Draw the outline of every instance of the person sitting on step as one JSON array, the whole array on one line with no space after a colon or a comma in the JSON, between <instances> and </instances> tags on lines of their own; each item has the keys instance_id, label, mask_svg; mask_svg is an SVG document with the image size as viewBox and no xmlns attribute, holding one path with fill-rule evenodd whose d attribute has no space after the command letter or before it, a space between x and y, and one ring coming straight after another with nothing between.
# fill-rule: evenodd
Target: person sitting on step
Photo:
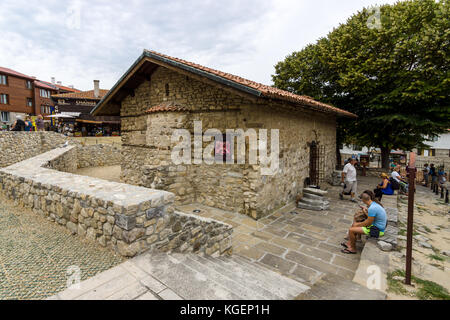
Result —
<instances>
[{"instance_id":1,"label":"person sitting on step","mask_svg":"<svg viewBox=\"0 0 450 320\"><path fill-rule=\"evenodd\" d=\"M399 183L401 192L405 194L408 194L408 184L407 180L400 175L400 171L401 167L399 166L397 166L394 170L391 175L393 179Z\"/></svg>"},{"instance_id":2,"label":"person sitting on step","mask_svg":"<svg viewBox=\"0 0 450 320\"><path fill-rule=\"evenodd\" d=\"M374 189L375 198L379 201L381 201L383 194L388 195L393 195L394 193L391 183L387 174L386 173L382 173L381 175L382 181L377 187L378 188Z\"/></svg>"},{"instance_id":3,"label":"person sitting on step","mask_svg":"<svg viewBox=\"0 0 450 320\"><path fill-rule=\"evenodd\" d=\"M363 211L367 213L368 217L365 221L361 222L354 222L348 232L348 241L340 244L346 248L340 251L346 254L356 254L356 238L364 234L373 237L378 238L384 235L385 230L387 223L387 215L385 210L381 204L376 200L374 199L373 192L367 190L362 193L360 197L367 208L363 208Z\"/></svg>"}]
</instances>

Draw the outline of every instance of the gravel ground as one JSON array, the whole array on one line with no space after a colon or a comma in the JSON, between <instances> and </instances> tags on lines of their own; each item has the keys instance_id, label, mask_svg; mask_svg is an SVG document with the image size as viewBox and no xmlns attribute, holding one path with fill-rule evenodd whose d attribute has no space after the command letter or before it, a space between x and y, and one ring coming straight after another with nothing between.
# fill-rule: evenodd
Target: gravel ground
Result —
<instances>
[{"instance_id":1,"label":"gravel ground","mask_svg":"<svg viewBox=\"0 0 450 320\"><path fill-rule=\"evenodd\" d=\"M83 239L73 235L64 227L51 222L28 209L15 206L13 202L6 199L0 192L0 299L42 299L66 289L68 278L74 275L72 270L79 268L81 281L87 279L124 261L122 257L115 254L112 250L104 248L95 242ZM74 265L75 269L68 269Z\"/></svg>"}]
</instances>

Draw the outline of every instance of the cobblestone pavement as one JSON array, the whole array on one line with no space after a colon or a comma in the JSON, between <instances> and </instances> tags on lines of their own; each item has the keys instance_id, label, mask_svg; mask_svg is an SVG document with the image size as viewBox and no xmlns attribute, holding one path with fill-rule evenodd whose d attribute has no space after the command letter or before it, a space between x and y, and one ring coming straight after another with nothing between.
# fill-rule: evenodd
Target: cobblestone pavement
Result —
<instances>
[{"instance_id":1,"label":"cobblestone pavement","mask_svg":"<svg viewBox=\"0 0 450 320\"><path fill-rule=\"evenodd\" d=\"M68 266L79 266L81 280L87 279L124 261L124 259L96 243L74 236L64 227L51 222L27 209L14 206L12 201L5 199L0 193L0 299L42 299L61 291L66 288L68 278L72 272L68 276Z\"/></svg>"},{"instance_id":2,"label":"cobblestone pavement","mask_svg":"<svg viewBox=\"0 0 450 320\"><path fill-rule=\"evenodd\" d=\"M233 252L280 273L308 284L313 284L324 274L330 273L348 279L352 279L359 263L361 247L357 255L350 255L341 253L342 248L340 244L344 239L347 231L352 222L354 213L358 207L358 203L353 203L348 200L339 200L338 194L342 187L329 187L330 209L325 211L313 211L296 208L292 205L281 209L276 213L257 221L243 215L195 204L180 206L180 210L189 213L196 209L202 210L198 215L216 219L234 226L233 241ZM359 177L358 195L367 189L373 190L379 179L368 177Z\"/></svg>"}]
</instances>

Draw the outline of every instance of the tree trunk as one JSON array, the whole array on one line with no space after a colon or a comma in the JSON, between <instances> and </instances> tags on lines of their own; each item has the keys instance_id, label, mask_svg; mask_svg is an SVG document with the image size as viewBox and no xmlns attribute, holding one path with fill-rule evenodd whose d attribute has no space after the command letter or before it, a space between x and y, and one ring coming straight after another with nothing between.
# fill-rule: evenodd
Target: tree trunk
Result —
<instances>
[{"instance_id":1,"label":"tree trunk","mask_svg":"<svg viewBox=\"0 0 450 320\"><path fill-rule=\"evenodd\" d=\"M385 147L381 147L381 164L382 168L387 169L389 169L389 164L390 166L389 160L390 150L392 149Z\"/></svg>"}]
</instances>

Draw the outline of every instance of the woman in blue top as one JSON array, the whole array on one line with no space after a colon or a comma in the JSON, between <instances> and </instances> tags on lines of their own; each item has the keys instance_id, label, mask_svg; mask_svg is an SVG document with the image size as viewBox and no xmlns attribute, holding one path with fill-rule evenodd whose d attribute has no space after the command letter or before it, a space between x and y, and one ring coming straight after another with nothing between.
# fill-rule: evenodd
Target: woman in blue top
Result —
<instances>
[{"instance_id":1,"label":"woman in blue top","mask_svg":"<svg viewBox=\"0 0 450 320\"><path fill-rule=\"evenodd\" d=\"M377 187L378 188L374 189L375 196L380 202L383 195L383 194L388 195L393 195L394 193L394 191L390 182L389 179L388 175L386 173L382 173L381 175L382 181Z\"/></svg>"}]
</instances>

